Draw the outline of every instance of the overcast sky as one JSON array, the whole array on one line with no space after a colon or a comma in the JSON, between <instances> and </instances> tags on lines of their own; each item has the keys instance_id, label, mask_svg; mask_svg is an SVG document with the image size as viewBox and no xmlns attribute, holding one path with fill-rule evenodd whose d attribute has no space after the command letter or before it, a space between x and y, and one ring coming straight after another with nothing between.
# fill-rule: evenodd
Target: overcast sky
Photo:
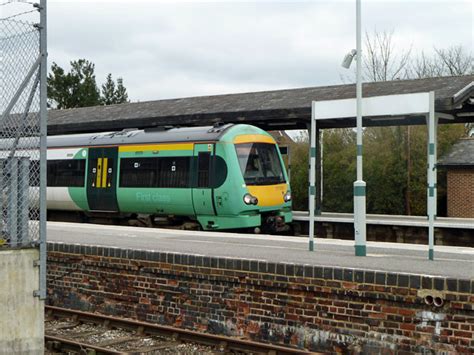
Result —
<instances>
[{"instance_id":1,"label":"overcast sky","mask_svg":"<svg viewBox=\"0 0 474 355\"><path fill-rule=\"evenodd\" d=\"M103 83L108 72L115 78L123 77L130 99L134 101L299 87L341 84L341 76L348 73L339 65L345 53L355 46L355 1L325 1L287 2L265 1L250 2L144 1L105 1L49 0L48 11L49 31L48 35L49 63L55 62L68 69L70 60L85 58L96 64L97 84ZM395 45L401 49L413 48L414 53L424 50L431 53L433 46L444 48L454 45L463 45L469 52L473 50L473 1L402 1L362 1L363 30L372 31L394 30Z\"/></svg>"}]
</instances>

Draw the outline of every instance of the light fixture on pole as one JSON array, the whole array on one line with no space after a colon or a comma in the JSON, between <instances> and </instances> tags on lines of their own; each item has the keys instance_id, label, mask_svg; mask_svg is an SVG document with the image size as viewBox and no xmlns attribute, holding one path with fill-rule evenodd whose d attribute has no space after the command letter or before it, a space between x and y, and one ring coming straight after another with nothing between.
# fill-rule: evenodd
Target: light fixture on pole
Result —
<instances>
[{"instance_id":1,"label":"light fixture on pole","mask_svg":"<svg viewBox=\"0 0 474 355\"><path fill-rule=\"evenodd\" d=\"M357 51L356 49L352 49L351 52L347 53L343 60L343 61L341 64L341 66L347 69L349 69L351 65L353 60L355 57L357 53Z\"/></svg>"},{"instance_id":2,"label":"light fixture on pole","mask_svg":"<svg viewBox=\"0 0 474 355\"><path fill-rule=\"evenodd\" d=\"M354 184L354 221L355 243L355 256L366 256L366 184L363 180L362 141L362 93L361 70L362 57L361 46L361 0L356 0L356 49L347 54L342 62L342 66L347 69L351 66L352 61L356 56L356 115L357 137L357 178Z\"/></svg>"}]
</instances>

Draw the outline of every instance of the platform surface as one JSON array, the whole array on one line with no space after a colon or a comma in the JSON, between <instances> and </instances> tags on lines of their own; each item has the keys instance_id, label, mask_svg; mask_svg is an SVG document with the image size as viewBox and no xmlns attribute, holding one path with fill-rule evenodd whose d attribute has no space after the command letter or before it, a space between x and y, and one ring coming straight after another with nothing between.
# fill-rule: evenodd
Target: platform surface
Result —
<instances>
[{"instance_id":1,"label":"platform surface","mask_svg":"<svg viewBox=\"0 0 474 355\"><path fill-rule=\"evenodd\" d=\"M129 249L152 250L210 256L265 260L271 262L280 262L381 271L469 279L474 279L474 248L439 246L435 247L435 261L428 261L428 245L367 242L367 257L355 257L353 241L330 239L315 239L315 252L308 251L308 239L302 237L258 235L195 231L182 231L178 230L68 223L60 222L47 222L48 241L123 248Z\"/></svg>"}]
</instances>

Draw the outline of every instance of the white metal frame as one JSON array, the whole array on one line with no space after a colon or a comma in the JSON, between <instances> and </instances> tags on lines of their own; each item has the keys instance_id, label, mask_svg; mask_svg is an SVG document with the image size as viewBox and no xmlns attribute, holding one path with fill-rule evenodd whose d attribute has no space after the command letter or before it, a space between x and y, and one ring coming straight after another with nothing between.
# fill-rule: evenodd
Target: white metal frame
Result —
<instances>
[{"instance_id":1,"label":"white metal frame","mask_svg":"<svg viewBox=\"0 0 474 355\"><path fill-rule=\"evenodd\" d=\"M428 171L427 178L428 182L427 195L427 201L429 248L428 258L434 260L434 221L436 217L436 201L437 191L436 182L437 178L436 167L436 156L437 126L438 116L435 112L435 96L434 92L369 97L362 99L362 117L386 119L388 117L406 117L423 115L427 117L428 133L428 145L427 149ZM315 179L316 163L316 136L317 124L318 120L352 118L357 116L356 107L356 99L345 99L343 100L313 101L310 139L310 162L309 179L310 183L309 190L309 251L314 250L315 197L316 193ZM366 246L365 234L363 240L355 240L355 247Z\"/></svg>"}]
</instances>

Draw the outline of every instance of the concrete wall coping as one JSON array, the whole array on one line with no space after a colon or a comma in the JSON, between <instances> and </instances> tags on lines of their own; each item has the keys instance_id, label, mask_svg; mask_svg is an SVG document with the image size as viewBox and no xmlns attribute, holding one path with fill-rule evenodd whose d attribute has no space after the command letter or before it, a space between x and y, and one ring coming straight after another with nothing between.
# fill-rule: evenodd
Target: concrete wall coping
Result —
<instances>
[{"instance_id":1,"label":"concrete wall coping","mask_svg":"<svg viewBox=\"0 0 474 355\"><path fill-rule=\"evenodd\" d=\"M433 289L439 291L445 291L474 294L474 279L463 279L444 277L439 277L417 274L346 268L330 267L318 265L270 262L263 260L209 256L194 254L186 254L154 250L130 249L81 244L72 244L57 242L47 242L48 252L54 252L136 260L210 268L228 269L247 272L275 274L290 277L300 277L338 280L348 282L366 283L384 286L403 287L417 289Z\"/></svg>"}]
</instances>

